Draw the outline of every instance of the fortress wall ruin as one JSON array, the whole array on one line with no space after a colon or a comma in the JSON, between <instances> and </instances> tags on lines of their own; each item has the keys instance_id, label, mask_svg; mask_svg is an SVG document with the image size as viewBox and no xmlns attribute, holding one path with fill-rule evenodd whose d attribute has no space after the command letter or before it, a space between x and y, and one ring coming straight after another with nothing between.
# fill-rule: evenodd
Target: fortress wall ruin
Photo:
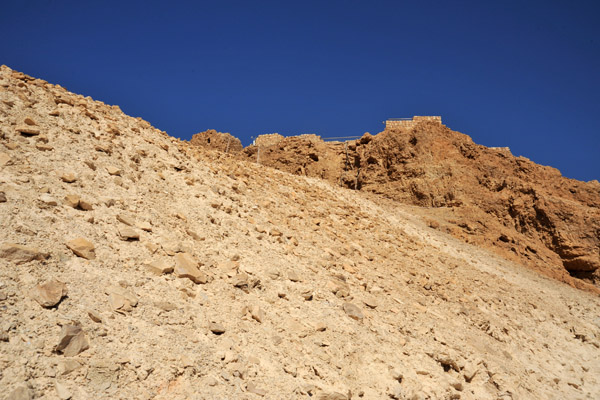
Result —
<instances>
[{"instance_id":1,"label":"fortress wall ruin","mask_svg":"<svg viewBox=\"0 0 600 400\"><path fill-rule=\"evenodd\" d=\"M412 128L417 124L423 122L433 122L441 124L442 122L441 116L413 116L413 119L390 119L385 121L386 129L391 129Z\"/></svg>"}]
</instances>

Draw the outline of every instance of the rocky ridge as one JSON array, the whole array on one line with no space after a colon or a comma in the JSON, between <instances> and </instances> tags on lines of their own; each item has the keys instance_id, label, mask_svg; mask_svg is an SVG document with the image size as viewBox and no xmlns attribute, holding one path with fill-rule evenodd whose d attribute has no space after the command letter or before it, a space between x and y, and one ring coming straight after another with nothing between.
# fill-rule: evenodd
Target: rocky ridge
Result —
<instances>
[{"instance_id":1,"label":"rocky ridge","mask_svg":"<svg viewBox=\"0 0 600 400\"><path fill-rule=\"evenodd\" d=\"M426 217L431 225L467 242L482 246L552 277L577 287L596 291L600 286L600 185L599 181L583 182L565 178L554 168L538 165L523 157L514 157L507 148L489 148L476 144L466 135L451 130L440 123L423 121L410 128L386 130L376 135L365 134L362 138L345 142L326 142L316 137L281 137L237 152L238 157L295 174L321 178L349 189L367 191L407 204L421 206L414 211Z\"/></svg>"},{"instance_id":2,"label":"rocky ridge","mask_svg":"<svg viewBox=\"0 0 600 400\"><path fill-rule=\"evenodd\" d=\"M2 66L0 70L0 226L4 227L0 248L0 382L5 399L57 398L208 399L376 399L420 399L597 398L600 393L600 302L597 296L554 281L431 227L412 207L371 194L343 189L320 179L292 175L176 140L140 119L127 116L121 110Z\"/></svg>"}]
</instances>

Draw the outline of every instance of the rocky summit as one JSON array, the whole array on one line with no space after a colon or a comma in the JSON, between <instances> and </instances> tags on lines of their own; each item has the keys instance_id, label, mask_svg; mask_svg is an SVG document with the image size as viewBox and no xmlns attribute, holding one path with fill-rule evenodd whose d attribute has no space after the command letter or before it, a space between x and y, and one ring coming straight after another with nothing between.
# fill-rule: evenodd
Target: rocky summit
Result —
<instances>
[{"instance_id":1,"label":"rocky summit","mask_svg":"<svg viewBox=\"0 0 600 400\"><path fill-rule=\"evenodd\" d=\"M119 109L3 66L0 72L0 386L5 399L397 399L593 399L600 398L600 300L597 293L599 183L565 180L557 171L511 155L505 150L485 148L435 122L384 132L348 143L327 144L309 135L283 141L275 135L244 150L234 137L210 130L190 142L178 140ZM297 150L284 149L295 139Z\"/></svg>"}]
</instances>

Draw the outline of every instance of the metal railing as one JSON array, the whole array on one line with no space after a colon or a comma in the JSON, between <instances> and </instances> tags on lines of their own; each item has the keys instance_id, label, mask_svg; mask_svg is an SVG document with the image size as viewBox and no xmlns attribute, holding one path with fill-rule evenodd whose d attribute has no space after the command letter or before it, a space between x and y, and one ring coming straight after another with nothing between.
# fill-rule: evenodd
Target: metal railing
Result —
<instances>
[{"instance_id":1,"label":"metal railing","mask_svg":"<svg viewBox=\"0 0 600 400\"><path fill-rule=\"evenodd\" d=\"M329 141L346 140L357 139L363 137L361 136L346 136L344 137L322 137L322 140L325 141Z\"/></svg>"}]
</instances>

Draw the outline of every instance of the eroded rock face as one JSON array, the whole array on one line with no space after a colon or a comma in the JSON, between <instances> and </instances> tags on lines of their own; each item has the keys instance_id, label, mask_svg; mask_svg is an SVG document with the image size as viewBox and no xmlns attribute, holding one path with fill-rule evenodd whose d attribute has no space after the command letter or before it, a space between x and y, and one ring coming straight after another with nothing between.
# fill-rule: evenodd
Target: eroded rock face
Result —
<instances>
[{"instance_id":1,"label":"eroded rock face","mask_svg":"<svg viewBox=\"0 0 600 400\"><path fill-rule=\"evenodd\" d=\"M196 146L206 147L228 153L236 153L242 150L243 148L240 140L228 133L223 133L210 129L193 135L190 142Z\"/></svg>"},{"instance_id":2,"label":"eroded rock face","mask_svg":"<svg viewBox=\"0 0 600 400\"><path fill-rule=\"evenodd\" d=\"M365 134L361 139L345 142L324 142L317 137L288 137L246 148L239 154L241 158L295 174L321 178L350 189L368 191L404 203L425 207L431 226L471 243L484 246L555 278L579 287L586 286L577 277L600 286L600 185L597 181L582 182L562 177L558 170L537 164L523 157L514 157L507 148L488 148L474 143L469 136L453 131L439 123L424 121L412 128L384 131L376 135Z\"/></svg>"}]
</instances>

